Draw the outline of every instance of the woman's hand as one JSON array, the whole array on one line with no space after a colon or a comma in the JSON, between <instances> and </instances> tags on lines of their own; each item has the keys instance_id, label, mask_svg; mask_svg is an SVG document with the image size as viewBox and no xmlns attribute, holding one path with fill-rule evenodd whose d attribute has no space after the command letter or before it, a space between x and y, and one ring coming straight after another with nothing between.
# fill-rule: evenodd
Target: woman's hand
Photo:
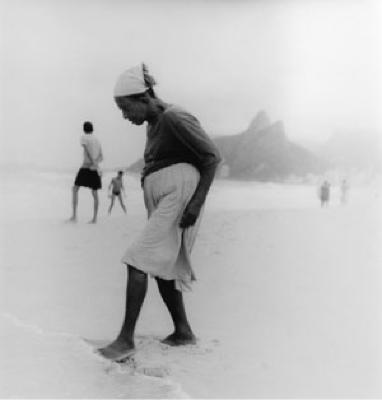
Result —
<instances>
[{"instance_id":1,"label":"woman's hand","mask_svg":"<svg viewBox=\"0 0 382 400\"><path fill-rule=\"evenodd\" d=\"M181 220L179 224L180 228L185 229L189 227L194 225L198 217L200 212L200 208L189 204L186 208L182 216Z\"/></svg>"}]
</instances>

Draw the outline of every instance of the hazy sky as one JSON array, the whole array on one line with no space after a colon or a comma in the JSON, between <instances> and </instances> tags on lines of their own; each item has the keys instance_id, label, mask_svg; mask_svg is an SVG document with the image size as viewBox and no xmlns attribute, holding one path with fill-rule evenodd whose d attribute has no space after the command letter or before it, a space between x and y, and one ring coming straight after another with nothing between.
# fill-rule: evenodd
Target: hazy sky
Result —
<instances>
[{"instance_id":1,"label":"hazy sky","mask_svg":"<svg viewBox=\"0 0 382 400\"><path fill-rule=\"evenodd\" d=\"M96 133L104 145L105 167L128 165L142 155L145 137L144 128L133 127L122 118L114 103L112 95L115 79L125 69L144 60L158 82L157 93L166 101L179 104L195 114L211 135L234 133L244 130L259 110L265 110L273 121L283 120L287 135L294 140L322 140L339 130L382 130L381 112L382 98L382 8L379 1L356 0L234 1L204 1L32 0L0 0L1 24L1 89L1 161L74 168L80 165L82 155L79 140L83 120L94 121Z\"/></svg>"}]
</instances>

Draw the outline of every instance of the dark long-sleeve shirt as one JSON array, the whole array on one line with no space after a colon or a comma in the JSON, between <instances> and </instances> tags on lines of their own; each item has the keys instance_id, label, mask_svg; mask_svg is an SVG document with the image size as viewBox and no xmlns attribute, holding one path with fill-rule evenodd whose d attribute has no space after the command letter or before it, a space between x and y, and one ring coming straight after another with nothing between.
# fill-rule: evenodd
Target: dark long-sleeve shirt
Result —
<instances>
[{"instance_id":1,"label":"dark long-sleeve shirt","mask_svg":"<svg viewBox=\"0 0 382 400\"><path fill-rule=\"evenodd\" d=\"M203 129L197 119L192 115L186 111L176 106L170 105L166 105L164 110L159 116L157 120L153 125L149 124L147 128L147 138L144 156L145 165L142 174L142 181L149 174L158 170L177 163L189 163L195 166L200 172L200 181L190 202L195 206L200 208L203 204L215 175L216 169L221 159L218 149Z\"/></svg>"}]
</instances>

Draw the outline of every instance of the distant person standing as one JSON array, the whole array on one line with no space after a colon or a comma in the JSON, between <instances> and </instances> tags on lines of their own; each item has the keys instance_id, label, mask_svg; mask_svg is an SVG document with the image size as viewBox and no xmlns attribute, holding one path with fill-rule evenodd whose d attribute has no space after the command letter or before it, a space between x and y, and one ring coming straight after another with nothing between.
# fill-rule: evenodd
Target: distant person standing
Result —
<instances>
[{"instance_id":1,"label":"distant person standing","mask_svg":"<svg viewBox=\"0 0 382 400\"><path fill-rule=\"evenodd\" d=\"M93 126L91 122L87 121L83 125L83 129L84 133L81 137L80 143L83 148L83 163L76 176L72 193L72 204L73 214L69 221L73 222L77 222L78 192L80 187L86 187L91 189L94 201L93 212L93 217L90 223L97 223L97 217L99 204L98 191L102 186L99 165L103 160L102 148L100 143L93 133Z\"/></svg>"},{"instance_id":2,"label":"distant person standing","mask_svg":"<svg viewBox=\"0 0 382 400\"><path fill-rule=\"evenodd\" d=\"M341 194L340 200L342 205L344 205L347 203L348 199L349 185L345 178L343 179L340 186Z\"/></svg>"},{"instance_id":3,"label":"distant person standing","mask_svg":"<svg viewBox=\"0 0 382 400\"><path fill-rule=\"evenodd\" d=\"M118 173L116 177L112 178L112 179L109 185L109 191L111 191L110 195L111 201L111 203L109 207L108 213L111 214L111 211L114 205L115 197L117 197L118 198L122 208L125 213L126 213L126 208L123 201L122 194L122 193L125 194L125 190L123 182L123 171L118 171Z\"/></svg>"},{"instance_id":4,"label":"distant person standing","mask_svg":"<svg viewBox=\"0 0 382 400\"><path fill-rule=\"evenodd\" d=\"M330 198L330 184L329 182L325 180L322 185L321 184L319 195L320 193L321 207L328 206Z\"/></svg>"}]
</instances>

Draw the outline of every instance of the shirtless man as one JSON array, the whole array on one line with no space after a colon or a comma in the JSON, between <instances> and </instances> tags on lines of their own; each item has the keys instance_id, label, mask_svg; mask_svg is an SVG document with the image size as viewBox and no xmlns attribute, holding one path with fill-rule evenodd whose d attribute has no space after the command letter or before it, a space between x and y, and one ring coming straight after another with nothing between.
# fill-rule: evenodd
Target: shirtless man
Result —
<instances>
[{"instance_id":1,"label":"shirtless man","mask_svg":"<svg viewBox=\"0 0 382 400\"><path fill-rule=\"evenodd\" d=\"M111 199L111 203L108 212L110 216L111 212L111 211L114 205L115 197L118 197L119 200L122 208L125 213L126 213L126 208L123 202L122 193L125 194L125 190L122 177L123 177L123 171L118 171L118 173L116 177L112 178L112 179L109 186L109 192L111 189L110 197Z\"/></svg>"}]
</instances>

